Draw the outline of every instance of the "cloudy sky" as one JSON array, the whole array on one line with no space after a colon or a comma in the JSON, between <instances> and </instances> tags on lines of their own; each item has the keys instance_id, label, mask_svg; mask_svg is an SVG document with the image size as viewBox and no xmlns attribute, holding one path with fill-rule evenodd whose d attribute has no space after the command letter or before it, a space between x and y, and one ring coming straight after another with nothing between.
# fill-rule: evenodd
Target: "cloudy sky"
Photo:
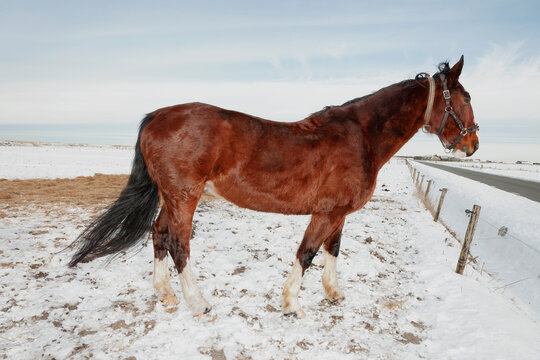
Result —
<instances>
[{"instance_id":1,"label":"cloudy sky","mask_svg":"<svg viewBox=\"0 0 540 360\"><path fill-rule=\"evenodd\" d=\"M29 131L26 137L37 136L21 124L38 124L35 129L61 124L74 128L91 124L110 132L123 127L134 134L142 115L160 107L192 101L202 101L275 120L296 121L326 105L338 104L423 72L435 72L437 63L447 59L453 63L464 53L465 65L461 81L471 95L477 121L481 126L479 158L520 158L540 161L540 110L536 109L540 92L540 2L536 1L379 1L285 1L281 2L235 1L0 1L0 128L5 130L0 139L9 138L8 130ZM406 152L442 153L437 138L419 133L406 148Z\"/></svg>"}]
</instances>

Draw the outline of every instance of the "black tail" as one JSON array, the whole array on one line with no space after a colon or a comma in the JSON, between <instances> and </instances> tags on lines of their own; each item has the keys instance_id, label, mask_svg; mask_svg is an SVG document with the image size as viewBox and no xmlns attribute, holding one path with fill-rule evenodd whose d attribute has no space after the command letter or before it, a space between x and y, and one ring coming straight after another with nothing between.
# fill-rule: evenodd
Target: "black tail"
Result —
<instances>
[{"instance_id":1,"label":"black tail","mask_svg":"<svg viewBox=\"0 0 540 360\"><path fill-rule=\"evenodd\" d=\"M118 199L102 214L89 225L71 245L78 248L69 264L71 268L87 257L94 258L117 253L135 245L141 240L146 232L151 229L159 203L159 197L157 187L152 181L148 173L147 168L140 149L140 135L145 126L153 120L153 115L149 114L143 120L140 125L138 138L135 149L135 156L133 161L132 170L128 183L121 193Z\"/></svg>"}]
</instances>

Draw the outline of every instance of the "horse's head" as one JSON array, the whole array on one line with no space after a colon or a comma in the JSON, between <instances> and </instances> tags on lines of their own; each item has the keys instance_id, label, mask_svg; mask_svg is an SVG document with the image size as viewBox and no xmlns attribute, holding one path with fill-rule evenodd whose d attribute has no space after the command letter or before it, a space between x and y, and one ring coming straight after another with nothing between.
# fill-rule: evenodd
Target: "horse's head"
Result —
<instances>
[{"instance_id":1,"label":"horse's head","mask_svg":"<svg viewBox=\"0 0 540 360\"><path fill-rule=\"evenodd\" d=\"M430 78L430 88L434 89L434 98L430 119L428 115L429 108L426 112L426 125L424 125L424 130L438 135L445 149L452 152L457 157L471 156L479 147L479 140L476 133L478 126L474 121L474 116L471 104L471 98L468 92L464 88L459 81L459 77L463 67L463 55L458 62L450 69L448 63L444 63L439 66L440 72L434 75L434 78L437 82Z\"/></svg>"}]
</instances>

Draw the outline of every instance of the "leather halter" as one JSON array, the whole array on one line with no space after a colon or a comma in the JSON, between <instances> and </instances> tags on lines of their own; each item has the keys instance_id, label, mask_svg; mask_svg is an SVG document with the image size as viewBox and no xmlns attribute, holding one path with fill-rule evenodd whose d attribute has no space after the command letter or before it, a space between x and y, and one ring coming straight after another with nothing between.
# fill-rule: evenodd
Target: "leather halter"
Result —
<instances>
[{"instance_id":1,"label":"leather halter","mask_svg":"<svg viewBox=\"0 0 540 360\"><path fill-rule=\"evenodd\" d=\"M463 137L470 133L477 131L479 127L476 123L466 129L462 122L451 106L451 96L447 86L447 81L444 74L440 74L440 78L443 86L443 90L442 94L445 102L445 111L442 122L437 134L444 148L449 151L453 150ZM428 74L426 74L430 85L428 101L424 119L424 124L422 127L423 132L429 133L431 129L430 122L435 90L435 83L433 78ZM445 144L441 137L445 124L450 114L453 118L460 131L459 136L449 145Z\"/></svg>"}]
</instances>

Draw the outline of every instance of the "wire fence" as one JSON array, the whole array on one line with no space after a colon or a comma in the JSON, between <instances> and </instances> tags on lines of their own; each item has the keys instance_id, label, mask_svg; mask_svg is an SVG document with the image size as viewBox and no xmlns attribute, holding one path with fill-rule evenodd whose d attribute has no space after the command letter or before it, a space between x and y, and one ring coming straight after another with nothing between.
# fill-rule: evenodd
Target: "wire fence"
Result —
<instances>
[{"instance_id":1,"label":"wire fence","mask_svg":"<svg viewBox=\"0 0 540 360\"><path fill-rule=\"evenodd\" d=\"M476 230L470 249L469 258L478 264L482 263L481 273L485 271L502 281L504 285L493 288L504 291L510 287L513 294L529 304L537 303L533 306L540 315L540 249L535 241L538 237L538 222L534 214L528 214L526 223L515 224L516 215L509 211L494 211L489 207L494 199L488 199L478 219ZM444 171L430 168L422 164L406 161L419 194L425 205L452 234L459 241L463 244L470 213L475 201L475 196L467 196L467 191L457 188L457 184L447 176ZM443 201L440 215L435 214L442 197ZM509 216L494 216L494 214L504 214ZM516 234L513 228L521 232ZM528 225L528 229L521 228ZM534 279L536 283L531 283Z\"/></svg>"},{"instance_id":2,"label":"wire fence","mask_svg":"<svg viewBox=\"0 0 540 360\"><path fill-rule=\"evenodd\" d=\"M430 190L428 196L424 198L428 209L432 210L437 204L439 198L435 189L441 190L448 184L439 184L434 178L428 177L420 172L419 168L412 165L407 161L411 174L419 192L421 195L425 196L429 180L430 184ZM484 233L476 239L492 239L505 238L514 240L537 254L540 254L540 249L520 238L517 234L513 234L503 223L497 225L481 217L480 216L479 221L484 224L493 229L497 232L497 236L486 237ZM446 196L444 202L444 206L447 208L456 209L465 216L468 216L468 213L472 207L473 203L467 204L463 203L462 199L451 196ZM462 233L462 229L452 228L458 235ZM447 191L451 192L451 188Z\"/></svg>"},{"instance_id":3,"label":"wire fence","mask_svg":"<svg viewBox=\"0 0 540 360\"><path fill-rule=\"evenodd\" d=\"M515 236L511 233L504 231L504 235L499 235L502 236L507 236L512 239L520 243L534 252L540 255L540 249L537 248L520 239L516 236ZM507 227L503 226L499 227L481 218L478 220L496 230L500 233L501 229L505 229ZM488 239L486 238L479 238L482 239Z\"/></svg>"}]
</instances>

